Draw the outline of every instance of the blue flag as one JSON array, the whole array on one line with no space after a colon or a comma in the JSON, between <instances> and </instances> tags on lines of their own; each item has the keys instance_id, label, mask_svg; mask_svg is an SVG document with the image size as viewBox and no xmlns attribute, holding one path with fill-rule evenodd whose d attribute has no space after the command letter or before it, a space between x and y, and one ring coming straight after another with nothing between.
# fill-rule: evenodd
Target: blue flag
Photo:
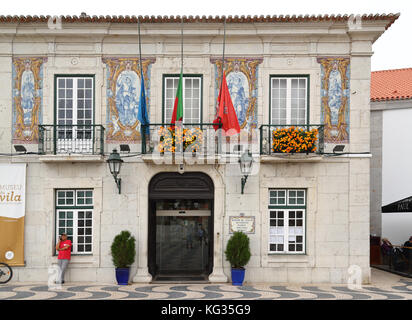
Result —
<instances>
[{"instance_id":1,"label":"blue flag","mask_svg":"<svg viewBox=\"0 0 412 320\"><path fill-rule=\"evenodd\" d=\"M150 124L147 112L147 108L146 101L145 92L144 81L143 77L141 77L142 81L141 82L141 89L139 102L138 119L141 125L141 134L145 133L149 135L149 127L148 125ZM144 128L146 128L145 132ZM146 127L143 126L146 125Z\"/></svg>"}]
</instances>

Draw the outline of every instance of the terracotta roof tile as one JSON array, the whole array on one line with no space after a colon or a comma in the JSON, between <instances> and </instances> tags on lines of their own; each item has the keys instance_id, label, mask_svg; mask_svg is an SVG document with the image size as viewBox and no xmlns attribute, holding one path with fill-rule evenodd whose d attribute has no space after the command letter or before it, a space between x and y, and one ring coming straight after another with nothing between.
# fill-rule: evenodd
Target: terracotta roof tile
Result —
<instances>
[{"instance_id":1,"label":"terracotta roof tile","mask_svg":"<svg viewBox=\"0 0 412 320\"><path fill-rule=\"evenodd\" d=\"M161 16L120 16L97 15L90 16L86 14L82 14L79 16L59 16L64 23L110 23L137 23L139 18L142 23L179 23L182 19L186 23L193 23L197 22L204 23L222 23L225 18L227 23L249 23L260 22L264 23L277 22L302 22L325 21L336 21L345 22L350 19L350 15L333 15L286 15L272 16L268 15L240 16L200 16ZM18 15L10 16L0 15L0 23L29 23L40 22L45 23L53 16L29 16ZM399 13L396 14L365 14L361 16L362 21L389 20L386 29L390 27L400 15Z\"/></svg>"},{"instance_id":2,"label":"terracotta roof tile","mask_svg":"<svg viewBox=\"0 0 412 320\"><path fill-rule=\"evenodd\" d=\"M408 99L412 99L412 68L406 68L402 69L388 70L372 72L371 77L371 101L403 100Z\"/></svg>"}]
</instances>

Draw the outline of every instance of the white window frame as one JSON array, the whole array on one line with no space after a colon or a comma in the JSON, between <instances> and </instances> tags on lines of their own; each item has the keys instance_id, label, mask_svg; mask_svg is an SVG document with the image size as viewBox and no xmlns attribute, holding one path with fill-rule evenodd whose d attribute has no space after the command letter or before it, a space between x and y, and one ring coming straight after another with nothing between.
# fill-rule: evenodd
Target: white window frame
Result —
<instances>
[{"instance_id":1,"label":"white window frame","mask_svg":"<svg viewBox=\"0 0 412 320\"><path fill-rule=\"evenodd\" d=\"M56 190L56 204L55 202L56 207L71 207L76 206L76 191L71 189L65 189L63 190ZM71 203L67 204L66 202L64 203L59 203L59 200L63 200L62 199L68 200L66 199L71 199L74 201ZM73 193L73 197L71 198L67 198L66 196L67 192L71 192ZM64 192L65 194L65 196L63 197L59 197L58 194L60 192Z\"/></svg>"},{"instance_id":2,"label":"white window frame","mask_svg":"<svg viewBox=\"0 0 412 320\"><path fill-rule=\"evenodd\" d=\"M203 79L201 75L198 76L183 76L183 86L182 90L183 100L183 123L202 123L202 84ZM171 119L176 95L179 76L165 76L163 86L164 97L163 106L163 118L165 123L170 123ZM187 99L194 99L198 99L198 107L199 113L197 121L192 120L186 122L188 110L186 102ZM186 98L186 79L193 80L199 80L199 98L193 97L193 89L191 93L191 97ZM167 80L169 79L177 80L176 85L177 87L173 86L172 91L174 92L173 96L168 98L167 93ZM168 116L168 112L170 112L170 119ZM170 102L170 107L168 107L168 102ZM191 111L195 110L192 106ZM193 120L193 112L191 118Z\"/></svg>"},{"instance_id":3,"label":"white window frame","mask_svg":"<svg viewBox=\"0 0 412 320\"><path fill-rule=\"evenodd\" d=\"M58 125L60 120L68 120L68 118L60 118L59 113L59 100L62 99L68 100L65 96L64 98L60 97L60 89L65 89L67 88L59 88L59 80L65 80L69 79L73 80L73 88L72 86L73 94L71 98L72 102L72 125L78 125L78 115L77 111L79 111L78 100L78 80L91 80L91 98L90 96L91 104L91 113L90 118L84 118L81 120L90 120L93 126L93 117L94 109L93 111L94 103L94 76L56 76L56 99L57 103L56 108L56 125ZM86 99L85 97L82 99Z\"/></svg>"},{"instance_id":4,"label":"white window frame","mask_svg":"<svg viewBox=\"0 0 412 320\"><path fill-rule=\"evenodd\" d=\"M306 254L306 199L307 189L284 189L274 188L269 190L268 194L269 198L268 219L269 223L268 238L268 254L284 254L299 255ZM294 234L290 234L289 217L290 212L295 212L295 220L296 218L297 211L301 211L302 213L302 233L298 235ZM286 196L285 204L279 204L271 205L271 200L270 191L284 191ZM295 251L289 251L289 236L302 236L302 251L296 251L296 243L295 246ZM272 212L283 212L283 226L271 226L271 220L276 219L271 217ZM290 203L291 201L290 192L303 192L303 203L299 204ZM283 251L271 250L271 244L282 244L271 240L278 236L284 237L283 238ZM278 227L283 227L283 233L276 233ZM302 197L298 198L302 200Z\"/></svg>"},{"instance_id":5,"label":"white window frame","mask_svg":"<svg viewBox=\"0 0 412 320\"><path fill-rule=\"evenodd\" d=\"M93 195L93 189L57 189L56 192L56 208L55 231L55 240L57 244L59 237L60 233L60 229L65 229L65 233L68 226L60 227L59 225L61 212L72 212L73 215L71 219L72 221L72 226L69 227L73 230L71 237L72 237L72 254L81 255L89 255L93 254L93 237L94 231L93 220L94 216ZM85 216L87 212L91 212L91 218L83 218L91 221L91 225L90 227L91 231L90 235L78 235L79 221L79 213L83 211ZM69 191L74 192L74 204L58 204L59 197L57 193L62 191ZM77 200L78 193L83 191L86 192L92 192L92 203L88 204L78 205ZM91 246L91 250L87 251L85 250L81 252L78 251L78 245L81 245L78 242L80 236L87 237L91 237L91 242L86 243ZM82 227L86 232L86 224ZM86 245L84 241L82 245ZM55 253L57 256L57 251Z\"/></svg>"},{"instance_id":6,"label":"white window frame","mask_svg":"<svg viewBox=\"0 0 412 320\"><path fill-rule=\"evenodd\" d=\"M87 128L88 125L94 125L94 89L95 84L94 80L94 76L90 75L81 76L71 75L58 75L56 78L56 86L55 90L56 98L56 109L55 107L56 117L57 134L56 141L56 151L59 152L74 151L89 152L93 151L94 127ZM60 96L60 89L65 90L65 96L67 93L67 87L61 88L58 80L68 81L66 80L71 79L73 83L72 90L72 97L70 98L72 102L72 118L60 118L60 99L69 100L66 96L64 98ZM91 90L91 94L90 98L83 97L84 105L82 110L79 106L78 93L78 80L91 80L91 88L86 88ZM78 119L78 111L86 112L85 104L86 100L91 100L90 117L85 118L85 113L82 119ZM83 134L90 133L90 137L78 138L77 132L82 128ZM63 121L65 125L70 119L72 127L66 127L61 126L60 121ZM66 136L66 132L71 132L71 138ZM64 138L60 138L60 133L64 132ZM89 123L79 123L79 120L85 122L91 122ZM86 127L77 127L83 125ZM66 106L63 110L67 110Z\"/></svg>"},{"instance_id":7,"label":"white window frame","mask_svg":"<svg viewBox=\"0 0 412 320\"><path fill-rule=\"evenodd\" d=\"M309 78L306 76L274 76L276 75L270 77L270 90L271 94L270 103L270 124L275 125L302 125L307 124L308 110L308 102ZM299 80L305 80L305 91L303 96L305 101L303 123L299 123L299 115L294 121L292 118L292 80L298 80L298 97L294 99L302 99L299 95ZM274 89L274 80L286 80L286 117L287 118L283 119L279 116L275 121L274 116ZM297 109L297 114L299 111L299 106ZM280 94L279 99L280 101Z\"/></svg>"}]
</instances>

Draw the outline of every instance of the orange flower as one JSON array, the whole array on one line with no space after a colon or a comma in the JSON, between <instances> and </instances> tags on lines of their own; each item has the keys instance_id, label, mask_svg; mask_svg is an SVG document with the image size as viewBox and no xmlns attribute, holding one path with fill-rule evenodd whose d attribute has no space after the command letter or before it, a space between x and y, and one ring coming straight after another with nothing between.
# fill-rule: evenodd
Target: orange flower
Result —
<instances>
[{"instance_id":1,"label":"orange flower","mask_svg":"<svg viewBox=\"0 0 412 320\"><path fill-rule=\"evenodd\" d=\"M303 129L292 126L291 127L274 130L272 133L273 142L272 143L272 151L276 153L277 152L289 153L306 152L314 152L316 149L315 145L316 145L318 130L314 129L307 131Z\"/></svg>"},{"instance_id":2,"label":"orange flower","mask_svg":"<svg viewBox=\"0 0 412 320\"><path fill-rule=\"evenodd\" d=\"M195 151L200 150L200 145L202 141L202 130L199 128L195 128L191 130L186 128L179 128L167 127L169 128L160 127L158 131L160 136L160 140L158 146L159 152L176 152L176 145L183 144L183 151L190 150Z\"/></svg>"}]
</instances>

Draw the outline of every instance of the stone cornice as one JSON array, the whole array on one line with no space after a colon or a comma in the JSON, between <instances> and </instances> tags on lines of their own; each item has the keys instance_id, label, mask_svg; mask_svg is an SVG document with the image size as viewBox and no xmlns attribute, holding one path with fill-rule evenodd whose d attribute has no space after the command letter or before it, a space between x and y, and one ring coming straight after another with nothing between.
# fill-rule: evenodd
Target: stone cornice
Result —
<instances>
[{"instance_id":1,"label":"stone cornice","mask_svg":"<svg viewBox=\"0 0 412 320\"><path fill-rule=\"evenodd\" d=\"M330 21L347 22L351 19L351 15L333 15L287 15L245 16L206 16L162 16L122 16L110 15L104 16L91 16L83 13L79 16L62 16L57 17L64 23L127 23L136 24L139 19L141 23L179 23L183 21L185 23L222 23L226 20L226 23L269 23L280 22L284 23L295 22L309 22ZM6 16L2 15L0 18L0 23L36 23L40 22L47 23L52 16L35 16L25 15ZM387 29L401 15L399 14L365 14L361 16L362 22L367 21L375 21L382 20L387 22Z\"/></svg>"}]
</instances>

